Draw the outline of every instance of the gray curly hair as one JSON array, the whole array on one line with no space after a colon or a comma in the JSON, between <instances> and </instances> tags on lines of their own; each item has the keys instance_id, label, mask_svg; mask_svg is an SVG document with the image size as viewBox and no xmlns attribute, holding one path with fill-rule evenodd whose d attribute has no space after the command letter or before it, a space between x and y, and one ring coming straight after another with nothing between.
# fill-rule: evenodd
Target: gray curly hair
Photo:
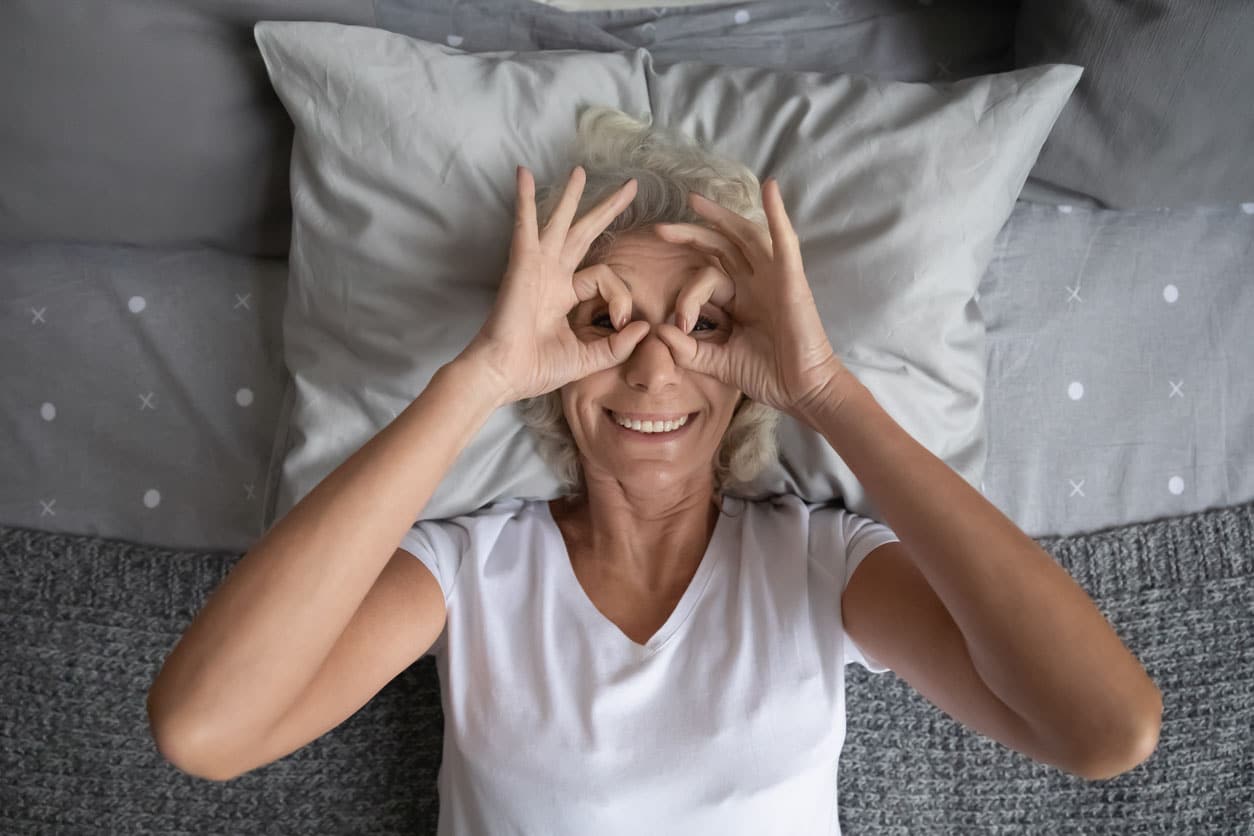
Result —
<instances>
[{"instance_id":1,"label":"gray curly hair","mask_svg":"<svg viewBox=\"0 0 1254 836\"><path fill-rule=\"evenodd\" d=\"M587 180L575 215L578 219L634 176L638 190L631 204L594 240L577 270L601 262L619 235L640 231L659 223L687 223L712 226L689 207L687 193L692 190L766 228L767 224L758 178L742 163L713 154L679 131L655 126L647 113L640 120L611 107L585 106L578 115L574 164L584 165ZM716 492L751 481L777 457L776 429L781 413L767 405L741 397L713 462ZM559 389L518 403L520 419L536 436L540 454L555 472L567 493L583 493L585 486L576 443L565 417ZM536 187L537 225L542 229L558 206L565 182Z\"/></svg>"}]
</instances>

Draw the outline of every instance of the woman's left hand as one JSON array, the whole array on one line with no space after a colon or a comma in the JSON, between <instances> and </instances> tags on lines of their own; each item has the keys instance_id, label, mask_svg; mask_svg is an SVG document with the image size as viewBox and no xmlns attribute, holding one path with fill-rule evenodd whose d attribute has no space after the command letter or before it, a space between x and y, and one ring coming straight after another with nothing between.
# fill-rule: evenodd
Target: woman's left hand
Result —
<instances>
[{"instance_id":1,"label":"woman's left hand","mask_svg":"<svg viewBox=\"0 0 1254 836\"><path fill-rule=\"evenodd\" d=\"M849 372L833 351L822 324L804 271L798 238L785 211L777 181L768 178L761 191L770 232L750 220L693 192L689 200L696 213L709 220L715 228L683 223L657 225L654 233L664 240L689 245L716 258L723 267L709 266L681 291L676 302L676 324L656 325L659 337L668 345L677 366L711 376L735 387L752 399L798 418L838 391ZM728 312L734 323L727 341L698 340L688 335L706 301Z\"/></svg>"}]
</instances>

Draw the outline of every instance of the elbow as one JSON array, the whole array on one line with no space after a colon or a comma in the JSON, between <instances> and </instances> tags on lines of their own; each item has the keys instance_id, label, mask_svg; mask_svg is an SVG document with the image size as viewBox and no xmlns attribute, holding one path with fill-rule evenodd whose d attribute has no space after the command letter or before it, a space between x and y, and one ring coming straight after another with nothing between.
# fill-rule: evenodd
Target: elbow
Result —
<instances>
[{"instance_id":1,"label":"elbow","mask_svg":"<svg viewBox=\"0 0 1254 836\"><path fill-rule=\"evenodd\" d=\"M1161 694L1158 696L1158 710L1142 720L1134 733L1120 746L1110 748L1088 759L1080 773L1086 780L1093 781L1108 780L1134 769L1149 759L1157 748L1160 736L1162 712Z\"/></svg>"},{"instance_id":2,"label":"elbow","mask_svg":"<svg viewBox=\"0 0 1254 836\"><path fill-rule=\"evenodd\" d=\"M150 733L158 752L163 759L183 773L206 780L218 782L227 782L237 776L224 771L204 762L198 753L204 749L197 744L198 735L188 729L186 725L173 722L154 713L151 697L148 702L148 716Z\"/></svg>"},{"instance_id":3,"label":"elbow","mask_svg":"<svg viewBox=\"0 0 1254 836\"><path fill-rule=\"evenodd\" d=\"M162 758L183 773L202 779L217 782L226 782L236 778L236 774L221 770L200 758L191 738L169 730L154 731L153 736L156 747Z\"/></svg>"}]
</instances>

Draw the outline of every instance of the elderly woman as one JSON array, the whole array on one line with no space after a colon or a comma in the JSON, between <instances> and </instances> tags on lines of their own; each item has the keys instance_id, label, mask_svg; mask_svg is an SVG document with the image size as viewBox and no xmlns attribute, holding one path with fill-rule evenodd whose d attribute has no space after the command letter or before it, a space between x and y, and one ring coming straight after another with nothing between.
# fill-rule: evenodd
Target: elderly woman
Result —
<instances>
[{"instance_id":1,"label":"elderly woman","mask_svg":"<svg viewBox=\"0 0 1254 836\"><path fill-rule=\"evenodd\" d=\"M631 834L837 834L836 773L845 731L844 664L894 672L953 718L1030 757L1094 780L1129 769L1153 750L1162 706L1159 692L1083 590L1026 535L896 424L837 359L820 322L779 187L674 135L607 109L591 109L580 118L581 166L537 208L532 173L519 167L513 246L496 305L476 337L403 413L319 484L235 566L171 654L149 695L150 716L160 748L180 769L224 781L291 753L338 725L420 656L436 654L446 719L439 833ZM552 502L508 499L460 518L414 522L455 459L496 408L517 403L570 494ZM773 432L782 412L817 430L848 463L892 526L789 496L751 502L723 492L754 477L774 456Z\"/></svg>"}]
</instances>

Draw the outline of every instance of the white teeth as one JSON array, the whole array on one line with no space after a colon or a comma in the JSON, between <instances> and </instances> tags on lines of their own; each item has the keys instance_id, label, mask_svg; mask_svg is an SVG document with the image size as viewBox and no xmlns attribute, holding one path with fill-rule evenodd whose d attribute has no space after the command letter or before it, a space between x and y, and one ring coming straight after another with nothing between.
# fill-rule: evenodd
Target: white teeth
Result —
<instances>
[{"instance_id":1,"label":"white teeth","mask_svg":"<svg viewBox=\"0 0 1254 836\"><path fill-rule=\"evenodd\" d=\"M683 416L677 420L669 421L648 421L628 420L616 414L611 412L615 421L620 425L639 432L648 433L670 432L679 428L686 424L688 416Z\"/></svg>"}]
</instances>

